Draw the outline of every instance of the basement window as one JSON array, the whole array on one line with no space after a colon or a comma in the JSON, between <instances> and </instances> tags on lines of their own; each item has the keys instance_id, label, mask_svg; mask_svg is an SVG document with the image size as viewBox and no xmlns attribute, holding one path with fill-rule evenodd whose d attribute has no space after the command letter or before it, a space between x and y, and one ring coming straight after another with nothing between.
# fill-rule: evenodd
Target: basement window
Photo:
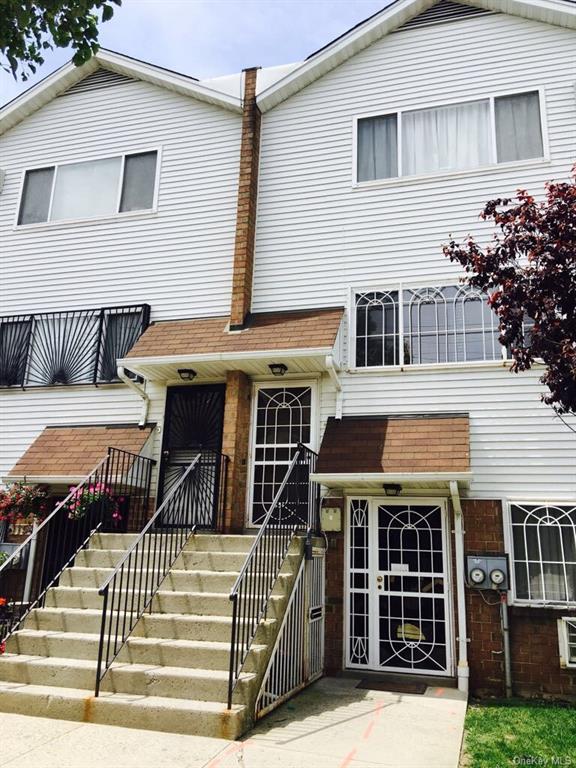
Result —
<instances>
[{"instance_id":1,"label":"basement window","mask_svg":"<svg viewBox=\"0 0 576 768\"><path fill-rule=\"evenodd\" d=\"M153 210L155 203L158 151L149 151L111 157L83 162L62 164L27 170L25 174L19 210L18 225L23 225L104 217L127 212Z\"/></svg>"},{"instance_id":2,"label":"basement window","mask_svg":"<svg viewBox=\"0 0 576 768\"><path fill-rule=\"evenodd\" d=\"M576 604L576 504L528 503L511 503L510 508L510 521L515 600L522 603L533 604Z\"/></svg>"},{"instance_id":3,"label":"basement window","mask_svg":"<svg viewBox=\"0 0 576 768\"><path fill-rule=\"evenodd\" d=\"M576 668L576 616L564 617L558 620L558 625L560 660L561 667L570 668Z\"/></svg>"},{"instance_id":4,"label":"basement window","mask_svg":"<svg viewBox=\"0 0 576 768\"><path fill-rule=\"evenodd\" d=\"M489 165L544 158L544 149L540 91L532 91L413 110L401 110L386 114L356 118L356 182L361 183L379 180L441 173L485 167Z\"/></svg>"}]
</instances>

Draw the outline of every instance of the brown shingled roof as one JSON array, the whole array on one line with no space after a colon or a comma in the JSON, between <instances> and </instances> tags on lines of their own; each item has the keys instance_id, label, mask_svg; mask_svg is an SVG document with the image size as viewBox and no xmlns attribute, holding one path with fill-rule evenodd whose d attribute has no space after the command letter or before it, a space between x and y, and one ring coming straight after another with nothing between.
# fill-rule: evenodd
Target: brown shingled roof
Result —
<instances>
[{"instance_id":1,"label":"brown shingled roof","mask_svg":"<svg viewBox=\"0 0 576 768\"><path fill-rule=\"evenodd\" d=\"M141 358L167 356L254 352L300 349L330 348L334 345L344 310L339 308L269 313L258 313L251 316L248 326L244 331L231 333L227 331L228 316L155 323L148 328L128 354L128 358Z\"/></svg>"},{"instance_id":2,"label":"brown shingled roof","mask_svg":"<svg viewBox=\"0 0 576 768\"><path fill-rule=\"evenodd\" d=\"M15 477L27 476L34 477L44 476L57 477L79 477L87 475L106 454L107 448L112 447L133 453L140 453L151 433L153 427L140 428L134 425L104 425L100 426L73 426L47 427L34 441L8 474Z\"/></svg>"},{"instance_id":3,"label":"brown shingled roof","mask_svg":"<svg viewBox=\"0 0 576 768\"><path fill-rule=\"evenodd\" d=\"M469 422L468 415L454 415L395 417L345 417L340 420L329 418L320 450L317 473L380 473L469 472Z\"/></svg>"}]
</instances>

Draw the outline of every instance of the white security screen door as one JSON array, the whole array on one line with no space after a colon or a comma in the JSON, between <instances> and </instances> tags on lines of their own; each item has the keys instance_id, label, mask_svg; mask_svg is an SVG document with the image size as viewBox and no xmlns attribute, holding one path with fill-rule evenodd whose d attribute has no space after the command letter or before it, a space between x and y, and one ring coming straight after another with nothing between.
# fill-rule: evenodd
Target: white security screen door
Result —
<instances>
[{"instance_id":1,"label":"white security screen door","mask_svg":"<svg viewBox=\"0 0 576 768\"><path fill-rule=\"evenodd\" d=\"M349 503L348 559L347 666L419 674L452 675L450 600L447 544L446 509L443 501L423 501L351 499Z\"/></svg>"}]
</instances>

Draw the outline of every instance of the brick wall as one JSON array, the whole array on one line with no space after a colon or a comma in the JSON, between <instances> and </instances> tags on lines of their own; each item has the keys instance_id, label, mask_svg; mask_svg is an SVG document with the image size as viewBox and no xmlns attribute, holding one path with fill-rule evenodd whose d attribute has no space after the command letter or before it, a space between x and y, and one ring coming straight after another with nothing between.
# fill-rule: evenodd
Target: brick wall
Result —
<instances>
[{"instance_id":1,"label":"brick wall","mask_svg":"<svg viewBox=\"0 0 576 768\"><path fill-rule=\"evenodd\" d=\"M574 615L575 611L509 606L513 689L515 694L523 696L576 695L576 672L560 669L557 627L557 619L563 615ZM504 695L504 669L499 606L496 593L467 589L467 611L469 644L470 690L474 696ZM471 500L463 502L466 553L500 554L504 552L503 522L501 505L499 501Z\"/></svg>"},{"instance_id":2,"label":"brick wall","mask_svg":"<svg viewBox=\"0 0 576 768\"><path fill-rule=\"evenodd\" d=\"M238 329L242 327L251 307L257 195L261 115L256 102L256 92L257 68L244 70L244 104L239 171L239 180L231 307L230 320L230 327Z\"/></svg>"},{"instance_id":3,"label":"brick wall","mask_svg":"<svg viewBox=\"0 0 576 768\"><path fill-rule=\"evenodd\" d=\"M513 688L515 696L576 696L576 670L560 669L558 644L557 619L563 615L576 615L576 611L570 611L509 606ZM466 588L466 599L468 638L468 656L470 671L470 692L474 697L501 696L505 695L503 648L498 597L495 592L482 592ZM328 673L342 670L344 658L344 567L344 533L329 533L326 566L325 666ZM482 500L462 500L465 532L465 553L501 554L505 552L502 512L500 501ZM343 508L343 500L339 498L326 498L323 506Z\"/></svg>"},{"instance_id":4,"label":"brick wall","mask_svg":"<svg viewBox=\"0 0 576 768\"><path fill-rule=\"evenodd\" d=\"M325 667L327 673L333 673L343 669L344 652L344 532L339 533L328 533L328 548L326 556L326 605L325 628ZM340 498L324 498L323 506L344 509L344 500ZM344 524L344 513L342 519Z\"/></svg>"},{"instance_id":5,"label":"brick wall","mask_svg":"<svg viewBox=\"0 0 576 768\"><path fill-rule=\"evenodd\" d=\"M224 416L222 452L229 457L226 485L226 495L224 509L224 532L229 533L242 532L245 522L250 420L251 396L251 385L249 377L241 371L229 371L227 375Z\"/></svg>"}]
</instances>

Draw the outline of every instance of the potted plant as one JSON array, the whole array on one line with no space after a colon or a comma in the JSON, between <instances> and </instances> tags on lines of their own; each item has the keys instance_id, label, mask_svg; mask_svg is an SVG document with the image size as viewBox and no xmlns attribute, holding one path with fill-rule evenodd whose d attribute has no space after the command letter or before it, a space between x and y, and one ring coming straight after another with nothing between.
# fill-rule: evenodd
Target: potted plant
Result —
<instances>
[{"instance_id":1,"label":"potted plant","mask_svg":"<svg viewBox=\"0 0 576 768\"><path fill-rule=\"evenodd\" d=\"M16 524L40 522L46 515L48 511L48 505L46 501L46 488L36 485L32 485L21 482L17 482L4 489L0 489L0 522L6 522L10 527Z\"/></svg>"},{"instance_id":2,"label":"potted plant","mask_svg":"<svg viewBox=\"0 0 576 768\"><path fill-rule=\"evenodd\" d=\"M80 520L97 509L104 515L109 515L113 521L118 521L122 518L119 509L119 504L124 501L123 497L114 497L110 488L103 483L99 482L95 482L86 486L71 486L69 489L71 493L70 497L64 505L68 513L68 517L72 520Z\"/></svg>"}]
</instances>

